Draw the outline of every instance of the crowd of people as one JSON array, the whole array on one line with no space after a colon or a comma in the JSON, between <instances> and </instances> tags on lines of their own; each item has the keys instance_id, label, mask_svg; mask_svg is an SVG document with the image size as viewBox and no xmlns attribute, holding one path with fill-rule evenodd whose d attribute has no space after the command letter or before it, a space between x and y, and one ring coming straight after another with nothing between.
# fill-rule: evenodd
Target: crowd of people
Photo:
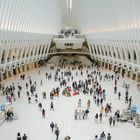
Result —
<instances>
[{"instance_id":1,"label":"crowd of people","mask_svg":"<svg viewBox=\"0 0 140 140\"><path fill-rule=\"evenodd\" d=\"M112 138L111 134L109 133L106 135L104 132L104 131L99 135L101 136L95 135L95 136L94 140L111 140Z\"/></svg>"},{"instance_id":2,"label":"crowd of people","mask_svg":"<svg viewBox=\"0 0 140 140\"><path fill-rule=\"evenodd\" d=\"M82 101L80 98L78 101L78 105L74 112L74 119L77 120L81 120L88 119L88 116L90 112L91 107L91 103L99 108L99 112L95 113L95 120L96 124L98 122L102 123L103 119L103 117L108 117L109 122L109 126L115 126L116 122L118 122L120 114L120 110L117 110L112 116L112 103L108 102L107 99L106 93L106 89L102 87L101 82L104 82L109 81L114 82L114 94L117 94L120 101L121 97L121 93L118 89L117 82L120 79L119 74L115 73L111 75L107 73L103 75L101 71L99 69L89 72L88 68L84 74L84 69L88 67L89 66L83 65L77 61L78 65L75 64L76 62L70 66L68 66L66 70L66 65L61 65L61 68L59 66L56 70L54 74L46 72L45 76L48 81L54 77L54 81L59 83L60 86L56 87L53 88L50 92L48 91L43 91L42 93L42 97L43 99L47 99L47 94L50 93L50 110L55 111L54 106L54 97L59 97L60 93L65 96L69 97L79 95L89 95L90 99L88 100L86 105L82 105ZM24 74L20 76L21 80L26 80L26 84L25 85L27 96L27 100L28 104L32 104L34 100L36 104L37 104L42 115L42 118L46 119L46 112L45 108L41 102L38 98L38 95L36 91L37 86L42 86L44 81L40 80L40 85L38 85L36 81L33 81L31 76L28 77ZM21 96L21 92L24 87L24 86L19 83L18 84L16 88L14 83L10 84L12 85L6 87L4 84L2 87L3 95L5 95L7 101L12 104L12 103L16 101L16 95L20 100ZM124 100L126 104L128 104L129 109L133 100L132 101L132 96L129 96L129 89L130 85L123 82L123 87L126 89L125 94L125 98ZM111 134L109 132L106 136L104 132L102 132L100 136L95 135L95 136L94 140L111 140L112 138ZM56 140L58 140L60 131L56 123L52 122L51 122L50 126L53 133L54 132L56 136ZM17 140L27 140L28 138L25 134L22 138L19 132L17 135ZM86 76L85 80L80 80L78 81L73 78L76 76L81 76L81 77L85 74L86 74ZM71 137L66 135L65 140L67 140L71 139ZM76 70L75 76L72 71L73 71ZM16 93L15 88L16 90L17 88L17 96ZM61 70L63 67L64 71ZM37 73L40 74L40 71ZM84 109L81 108L84 107ZM59 90L62 89L64 90Z\"/></svg>"}]
</instances>

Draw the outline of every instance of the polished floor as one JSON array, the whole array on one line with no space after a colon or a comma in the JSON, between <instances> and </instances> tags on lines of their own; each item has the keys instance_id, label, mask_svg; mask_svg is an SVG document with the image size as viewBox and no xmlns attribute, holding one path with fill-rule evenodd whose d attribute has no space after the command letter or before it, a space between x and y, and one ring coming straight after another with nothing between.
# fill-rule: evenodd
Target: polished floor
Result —
<instances>
[{"instance_id":1,"label":"polished floor","mask_svg":"<svg viewBox=\"0 0 140 140\"><path fill-rule=\"evenodd\" d=\"M112 112L106 118L103 113L103 119L102 123L95 123L94 118L95 114L100 112L100 108L95 105L93 101L93 97L89 95L83 95L82 92L79 96L66 97L61 94L63 89L64 88L60 89L60 98L55 97L53 102L54 104L54 111L50 111L50 101L49 94L53 87L59 86L59 82L55 82L53 77L51 80L47 80L45 76L46 72L50 73L50 72L54 73L55 71L50 70L48 65L42 67L26 73L26 80L22 81L19 76L19 75L11 79L5 83L7 85L14 82L15 84L19 83L22 85L23 89L21 93L21 97L22 98L18 99L16 94L16 102L13 102L13 106L14 110L18 117L18 120L14 120L10 122L5 122L0 128L0 140L16 140L17 131L22 134L26 133L30 140L55 140L56 136L51 132L50 125L52 121L56 122L60 130L60 135L59 140L64 140L64 137L67 135L71 136L72 140L93 140L95 135L99 135L103 130L106 134L110 133L112 137L112 140L136 140L140 139L139 136L140 132L140 128L137 128L131 124L127 123L117 123L115 127L110 127L108 120L110 115L113 115L116 110L119 109L121 110L126 108L128 106L124 103L125 95L125 89L122 87L124 79L122 77L118 82L118 89L122 94L121 99L119 102L117 95L114 94L114 82L110 81L102 81L101 84L104 89L106 89L107 99L104 103L104 107L108 101L108 103L112 103ZM38 107L38 104L35 103L35 99L36 98L32 97L31 104L28 104L26 93L25 83L28 76L31 76L33 81L37 81L37 92L39 100L43 105L43 107L46 111L46 118L43 120L42 115ZM79 98L82 100L82 107L79 109L86 109L87 100L91 99L91 107L88 119L86 120L74 120L74 111L77 107ZM138 107L138 111L140 114L140 93L137 89L136 85L137 83L131 80L126 78L126 82L130 83L130 88L129 93L133 98L133 103ZM74 77L74 81L83 80L86 78L86 69L84 69L84 75L80 77L80 73L77 77L75 72L78 70L73 70L72 73ZM47 95L47 99L45 100L42 99L42 91L46 91ZM1 103L6 101L5 97L1 96L0 101ZM102 70L102 74L106 73L113 73L110 71ZM43 85L41 87L40 83L41 79L43 81ZM89 73L90 72L97 68L92 68L94 69L89 69ZM67 84L71 86L71 81ZM87 64L89 63L86 59L85 62ZM40 69L40 74L37 73ZM64 71L64 69L61 70Z\"/></svg>"}]
</instances>

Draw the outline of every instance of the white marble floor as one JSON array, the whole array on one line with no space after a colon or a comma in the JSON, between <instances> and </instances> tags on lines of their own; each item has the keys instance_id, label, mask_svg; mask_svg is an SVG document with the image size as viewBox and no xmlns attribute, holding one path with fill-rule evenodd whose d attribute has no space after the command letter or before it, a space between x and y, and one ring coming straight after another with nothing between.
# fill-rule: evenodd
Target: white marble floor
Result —
<instances>
[{"instance_id":1,"label":"white marble floor","mask_svg":"<svg viewBox=\"0 0 140 140\"><path fill-rule=\"evenodd\" d=\"M17 85L18 81L23 87L21 94L21 98L16 100L13 104L14 110L18 116L18 120L14 120L10 122L5 122L0 128L0 140L16 140L17 131L21 133L21 134L26 133L30 140L54 140L56 139L55 135L51 131L50 126L51 120L57 123L60 130L60 135L59 140L64 140L65 135L70 135L73 140L93 140L95 135L99 135L103 130L107 135L108 131L112 136L112 140L140 140L140 128L137 128L131 124L127 123L117 123L115 127L110 127L108 121L109 116L114 114L117 109L123 110L122 109L126 108L126 104L124 102L124 97L125 91L122 85L124 79L123 79L121 78L118 83L118 89L122 94L121 100L119 101L116 95L113 93L114 89L114 83L111 81L101 82L102 87L106 89L107 100L104 104L104 106L107 102L112 103L112 113L106 118L104 114L102 123L95 123L94 118L95 114L100 112L98 111L101 109L94 104L92 96L88 95L80 95L71 97L67 97L61 96L62 88L60 91L60 97L54 99L54 111L50 111L50 102L49 94L53 87L59 86L59 82L54 82L54 78L48 81L45 77L45 71L55 73L51 70L46 66L30 71L25 75L31 75L33 81L37 81L37 90L39 101L43 103L43 107L46 111L46 117L47 118L43 119L40 111L37 104L35 102L33 97L32 99L32 103L28 105L28 102L26 94L25 81L20 80L19 75L13 78L6 82L7 85L13 82ZM82 108L80 109L85 109L88 98L92 101L89 116L87 120L74 120L74 111L77 107L78 99L81 98L82 102ZM138 107L138 112L140 112L140 93L136 87L136 82L128 79L125 79L131 85L129 92L131 96L132 94L133 99L133 103ZM76 78L76 71L72 71L74 77L74 81L79 81L77 80L86 78L85 69L83 76L78 75ZM47 91L47 99L45 100L42 99L42 91ZM1 103L6 101L5 97L0 96L0 101ZM111 71L102 70L102 73L108 72L111 73ZM40 80L43 80L43 86L40 86ZM38 74L39 69L42 73ZM91 69L88 71L92 71L95 69ZM68 83L71 85L71 82Z\"/></svg>"}]
</instances>

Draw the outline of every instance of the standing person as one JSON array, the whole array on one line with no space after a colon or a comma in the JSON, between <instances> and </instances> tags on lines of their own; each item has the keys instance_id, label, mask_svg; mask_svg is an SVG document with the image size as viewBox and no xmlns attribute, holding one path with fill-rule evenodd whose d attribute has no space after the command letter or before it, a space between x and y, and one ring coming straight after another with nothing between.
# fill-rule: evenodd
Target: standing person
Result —
<instances>
[{"instance_id":1,"label":"standing person","mask_svg":"<svg viewBox=\"0 0 140 140\"><path fill-rule=\"evenodd\" d=\"M87 120L89 111L87 108L85 111L85 117Z\"/></svg>"},{"instance_id":2,"label":"standing person","mask_svg":"<svg viewBox=\"0 0 140 140\"><path fill-rule=\"evenodd\" d=\"M28 138L25 133L22 138L22 140L27 140Z\"/></svg>"},{"instance_id":3,"label":"standing person","mask_svg":"<svg viewBox=\"0 0 140 140\"><path fill-rule=\"evenodd\" d=\"M43 99L46 99L46 92L43 92L42 95L43 95Z\"/></svg>"},{"instance_id":4,"label":"standing person","mask_svg":"<svg viewBox=\"0 0 140 140\"><path fill-rule=\"evenodd\" d=\"M121 95L120 91L118 94L118 99L120 100Z\"/></svg>"},{"instance_id":5,"label":"standing person","mask_svg":"<svg viewBox=\"0 0 140 140\"><path fill-rule=\"evenodd\" d=\"M30 105L31 101L31 97L28 97L28 102Z\"/></svg>"},{"instance_id":6,"label":"standing person","mask_svg":"<svg viewBox=\"0 0 140 140\"><path fill-rule=\"evenodd\" d=\"M114 89L114 94L118 93L117 92L117 86L115 86Z\"/></svg>"},{"instance_id":7,"label":"standing person","mask_svg":"<svg viewBox=\"0 0 140 140\"><path fill-rule=\"evenodd\" d=\"M96 134L94 140L98 140L98 136Z\"/></svg>"},{"instance_id":8,"label":"standing person","mask_svg":"<svg viewBox=\"0 0 140 140\"><path fill-rule=\"evenodd\" d=\"M96 112L95 118L95 122L99 121L98 120L98 114Z\"/></svg>"},{"instance_id":9,"label":"standing person","mask_svg":"<svg viewBox=\"0 0 140 140\"><path fill-rule=\"evenodd\" d=\"M20 98L20 91L18 91L18 98Z\"/></svg>"},{"instance_id":10,"label":"standing person","mask_svg":"<svg viewBox=\"0 0 140 140\"><path fill-rule=\"evenodd\" d=\"M110 116L109 120L109 124L111 127L112 123L112 116Z\"/></svg>"},{"instance_id":11,"label":"standing person","mask_svg":"<svg viewBox=\"0 0 140 140\"><path fill-rule=\"evenodd\" d=\"M40 102L38 105L40 109L40 112L42 108L42 104Z\"/></svg>"},{"instance_id":12,"label":"standing person","mask_svg":"<svg viewBox=\"0 0 140 140\"><path fill-rule=\"evenodd\" d=\"M85 112L86 111L82 110L82 119L85 119Z\"/></svg>"},{"instance_id":13,"label":"standing person","mask_svg":"<svg viewBox=\"0 0 140 140\"><path fill-rule=\"evenodd\" d=\"M116 119L115 114L112 119L113 123L113 126L115 126Z\"/></svg>"},{"instance_id":14,"label":"standing person","mask_svg":"<svg viewBox=\"0 0 140 140\"><path fill-rule=\"evenodd\" d=\"M124 79L123 83L123 87L125 87L125 83L126 84Z\"/></svg>"},{"instance_id":15,"label":"standing person","mask_svg":"<svg viewBox=\"0 0 140 140\"><path fill-rule=\"evenodd\" d=\"M125 102L127 105L128 101L128 95L126 95L125 98Z\"/></svg>"},{"instance_id":16,"label":"standing person","mask_svg":"<svg viewBox=\"0 0 140 140\"><path fill-rule=\"evenodd\" d=\"M54 110L54 106L52 101L51 100L50 109L50 110Z\"/></svg>"},{"instance_id":17,"label":"standing person","mask_svg":"<svg viewBox=\"0 0 140 140\"><path fill-rule=\"evenodd\" d=\"M106 140L106 136L104 132L105 131L103 131L100 136L100 140Z\"/></svg>"},{"instance_id":18,"label":"standing person","mask_svg":"<svg viewBox=\"0 0 140 140\"><path fill-rule=\"evenodd\" d=\"M102 121L102 114L101 112L99 116L100 120L100 124Z\"/></svg>"},{"instance_id":19,"label":"standing person","mask_svg":"<svg viewBox=\"0 0 140 140\"><path fill-rule=\"evenodd\" d=\"M42 112L42 117L45 118L45 109L43 109Z\"/></svg>"},{"instance_id":20,"label":"standing person","mask_svg":"<svg viewBox=\"0 0 140 140\"><path fill-rule=\"evenodd\" d=\"M90 100L88 100L87 105L88 110L89 109L91 104Z\"/></svg>"},{"instance_id":21,"label":"standing person","mask_svg":"<svg viewBox=\"0 0 140 140\"><path fill-rule=\"evenodd\" d=\"M50 126L52 130L53 133L54 127L54 122L51 122Z\"/></svg>"},{"instance_id":22,"label":"standing person","mask_svg":"<svg viewBox=\"0 0 140 140\"><path fill-rule=\"evenodd\" d=\"M97 106L99 106L99 102L100 100L98 96L97 101Z\"/></svg>"},{"instance_id":23,"label":"standing person","mask_svg":"<svg viewBox=\"0 0 140 140\"><path fill-rule=\"evenodd\" d=\"M111 136L110 133L108 133L107 138L107 140L111 140Z\"/></svg>"},{"instance_id":24,"label":"standing person","mask_svg":"<svg viewBox=\"0 0 140 140\"><path fill-rule=\"evenodd\" d=\"M8 99L9 103L13 104L12 103L12 97L10 96L8 96Z\"/></svg>"},{"instance_id":25,"label":"standing person","mask_svg":"<svg viewBox=\"0 0 140 140\"><path fill-rule=\"evenodd\" d=\"M28 97L30 96L29 92L28 91L26 92Z\"/></svg>"},{"instance_id":26,"label":"standing person","mask_svg":"<svg viewBox=\"0 0 140 140\"><path fill-rule=\"evenodd\" d=\"M35 102L38 103L38 96L39 95L35 94Z\"/></svg>"},{"instance_id":27,"label":"standing person","mask_svg":"<svg viewBox=\"0 0 140 140\"><path fill-rule=\"evenodd\" d=\"M91 96L93 92L93 88L90 88L90 94Z\"/></svg>"},{"instance_id":28,"label":"standing person","mask_svg":"<svg viewBox=\"0 0 140 140\"><path fill-rule=\"evenodd\" d=\"M66 140L70 140L72 138L69 136L67 136L63 139Z\"/></svg>"},{"instance_id":29,"label":"standing person","mask_svg":"<svg viewBox=\"0 0 140 140\"><path fill-rule=\"evenodd\" d=\"M81 120L81 117L82 113L80 109L78 113L79 117L79 120Z\"/></svg>"},{"instance_id":30,"label":"standing person","mask_svg":"<svg viewBox=\"0 0 140 140\"><path fill-rule=\"evenodd\" d=\"M107 116L108 111L108 107L106 105L105 110L105 116Z\"/></svg>"},{"instance_id":31,"label":"standing person","mask_svg":"<svg viewBox=\"0 0 140 140\"><path fill-rule=\"evenodd\" d=\"M100 103L102 106L103 102L103 98L100 99Z\"/></svg>"},{"instance_id":32,"label":"standing person","mask_svg":"<svg viewBox=\"0 0 140 140\"><path fill-rule=\"evenodd\" d=\"M104 107L102 106L100 110L100 113L103 113L104 111Z\"/></svg>"},{"instance_id":33,"label":"standing person","mask_svg":"<svg viewBox=\"0 0 140 140\"><path fill-rule=\"evenodd\" d=\"M78 104L78 108L82 106L81 103L82 105L81 100L82 99L79 99Z\"/></svg>"},{"instance_id":34,"label":"standing person","mask_svg":"<svg viewBox=\"0 0 140 140\"><path fill-rule=\"evenodd\" d=\"M26 89L28 89L28 83L26 81Z\"/></svg>"},{"instance_id":35,"label":"standing person","mask_svg":"<svg viewBox=\"0 0 140 140\"><path fill-rule=\"evenodd\" d=\"M19 131L17 134L17 140L21 140L21 136Z\"/></svg>"},{"instance_id":36,"label":"standing person","mask_svg":"<svg viewBox=\"0 0 140 140\"><path fill-rule=\"evenodd\" d=\"M132 101L132 95L129 99L129 108L130 108Z\"/></svg>"},{"instance_id":37,"label":"standing person","mask_svg":"<svg viewBox=\"0 0 140 140\"><path fill-rule=\"evenodd\" d=\"M54 96L53 92L50 92L50 99L53 100L53 96Z\"/></svg>"},{"instance_id":38,"label":"standing person","mask_svg":"<svg viewBox=\"0 0 140 140\"><path fill-rule=\"evenodd\" d=\"M55 129L56 140L58 140L59 135L60 131L58 127Z\"/></svg>"},{"instance_id":39,"label":"standing person","mask_svg":"<svg viewBox=\"0 0 140 140\"><path fill-rule=\"evenodd\" d=\"M78 112L76 108L74 116L75 120L77 120Z\"/></svg>"},{"instance_id":40,"label":"standing person","mask_svg":"<svg viewBox=\"0 0 140 140\"><path fill-rule=\"evenodd\" d=\"M113 104L111 102L108 106L108 111L111 112L113 111L110 109L112 109L111 105Z\"/></svg>"}]
</instances>

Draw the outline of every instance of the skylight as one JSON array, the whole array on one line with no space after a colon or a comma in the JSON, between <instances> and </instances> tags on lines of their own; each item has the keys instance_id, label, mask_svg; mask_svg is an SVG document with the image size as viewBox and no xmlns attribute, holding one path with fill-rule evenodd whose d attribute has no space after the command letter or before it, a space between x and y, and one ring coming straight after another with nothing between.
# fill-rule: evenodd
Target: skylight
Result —
<instances>
[{"instance_id":1,"label":"skylight","mask_svg":"<svg viewBox=\"0 0 140 140\"><path fill-rule=\"evenodd\" d=\"M67 10L70 12L72 9L72 0L67 0Z\"/></svg>"}]
</instances>

